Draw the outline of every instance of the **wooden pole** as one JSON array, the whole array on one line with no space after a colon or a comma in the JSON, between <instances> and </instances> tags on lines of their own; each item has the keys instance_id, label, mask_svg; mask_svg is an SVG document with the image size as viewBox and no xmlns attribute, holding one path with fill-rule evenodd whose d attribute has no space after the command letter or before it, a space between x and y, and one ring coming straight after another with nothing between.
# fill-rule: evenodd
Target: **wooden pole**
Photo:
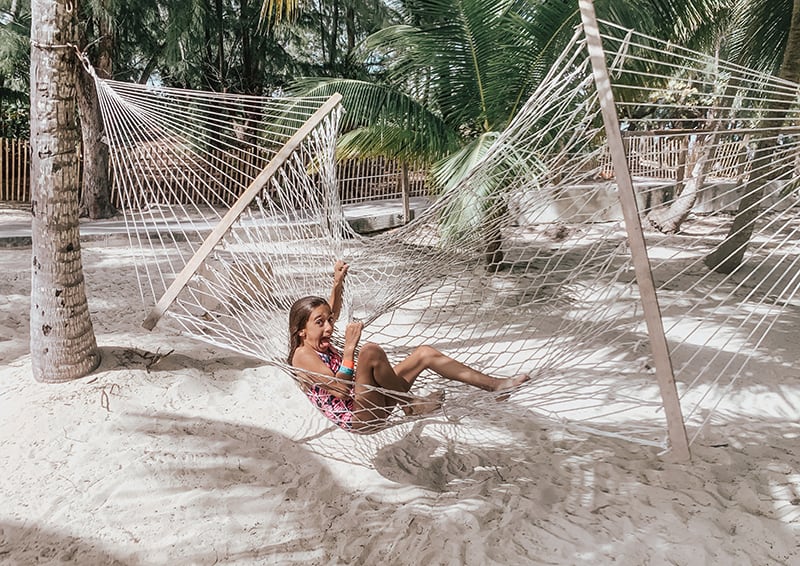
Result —
<instances>
[{"instance_id":1,"label":"wooden pole","mask_svg":"<svg viewBox=\"0 0 800 566\"><path fill-rule=\"evenodd\" d=\"M20 192L19 201L24 202L30 201L30 194L29 175L30 167L29 158L30 154L29 143L24 140L17 140L17 148L19 168Z\"/></svg>"},{"instance_id":2,"label":"wooden pole","mask_svg":"<svg viewBox=\"0 0 800 566\"><path fill-rule=\"evenodd\" d=\"M690 460L689 447L667 342L665 335L637 205L631 176L628 167L602 42L592 0L579 0L583 26L612 159L637 282L640 290L642 304L656 370L656 374L666 415L669 443L674 457L683 461Z\"/></svg>"},{"instance_id":3,"label":"wooden pole","mask_svg":"<svg viewBox=\"0 0 800 566\"><path fill-rule=\"evenodd\" d=\"M399 181L401 192L403 214L403 224L410 222L411 218L410 198L410 194L408 172L409 167L407 162L402 162L400 169Z\"/></svg>"},{"instance_id":4,"label":"wooden pole","mask_svg":"<svg viewBox=\"0 0 800 566\"><path fill-rule=\"evenodd\" d=\"M260 173L250 184L243 194L239 197L190 259L159 301L151 310L142 325L145 329L152 330L166 311L172 304L193 275L241 214L269 180L308 135L341 101L342 96L337 93L329 98L303 125L287 142Z\"/></svg>"},{"instance_id":5,"label":"wooden pole","mask_svg":"<svg viewBox=\"0 0 800 566\"><path fill-rule=\"evenodd\" d=\"M8 174L6 167L7 155L7 143L5 138L0 137L0 200L11 200L10 196L12 193L10 185L12 176Z\"/></svg>"}]
</instances>

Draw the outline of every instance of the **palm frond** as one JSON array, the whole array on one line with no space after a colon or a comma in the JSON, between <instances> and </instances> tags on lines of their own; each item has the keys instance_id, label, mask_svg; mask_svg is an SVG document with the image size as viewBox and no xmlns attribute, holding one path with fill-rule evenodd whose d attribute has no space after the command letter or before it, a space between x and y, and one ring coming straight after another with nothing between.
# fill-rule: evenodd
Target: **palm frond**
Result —
<instances>
[{"instance_id":1,"label":"palm frond","mask_svg":"<svg viewBox=\"0 0 800 566\"><path fill-rule=\"evenodd\" d=\"M352 155L384 155L388 157L407 156L414 155L428 161L440 158L458 147L458 138L454 131L435 114L408 95L389 86L362 81L343 79L312 78L295 81L292 92L309 96L329 96L336 92L342 94L345 111L342 126L344 132L359 131L349 136L347 152Z\"/></svg>"},{"instance_id":2,"label":"palm frond","mask_svg":"<svg viewBox=\"0 0 800 566\"><path fill-rule=\"evenodd\" d=\"M271 25L290 20L296 17L299 9L300 0L262 0L262 4L259 17L260 24L264 24Z\"/></svg>"},{"instance_id":3,"label":"palm frond","mask_svg":"<svg viewBox=\"0 0 800 566\"><path fill-rule=\"evenodd\" d=\"M525 179L528 185L536 185L536 180L544 173L544 166L539 158L524 148L505 142L499 132L488 132L452 155L434 164L431 174L435 188L443 193L452 193L449 203L441 218L440 235L448 241L456 240L481 228L489 216L499 214L507 197L507 192L515 186L514 179Z\"/></svg>"},{"instance_id":4,"label":"palm frond","mask_svg":"<svg viewBox=\"0 0 800 566\"><path fill-rule=\"evenodd\" d=\"M783 53L790 29L792 10L792 0L741 0L733 17L731 39L731 48L732 58L740 64L765 69L776 74L782 61Z\"/></svg>"},{"instance_id":5,"label":"palm frond","mask_svg":"<svg viewBox=\"0 0 800 566\"><path fill-rule=\"evenodd\" d=\"M509 39L514 37L510 13L515 1L463 0L431 0L425 2L407 3L406 23L382 30L369 38L369 45L378 51L391 52L394 58L389 74L388 82L413 92L419 99L424 99L442 115L443 120L455 128L465 127L478 133L496 129L498 120L505 123L509 90L514 88L516 82L510 72L515 54L507 47Z\"/></svg>"}]
</instances>

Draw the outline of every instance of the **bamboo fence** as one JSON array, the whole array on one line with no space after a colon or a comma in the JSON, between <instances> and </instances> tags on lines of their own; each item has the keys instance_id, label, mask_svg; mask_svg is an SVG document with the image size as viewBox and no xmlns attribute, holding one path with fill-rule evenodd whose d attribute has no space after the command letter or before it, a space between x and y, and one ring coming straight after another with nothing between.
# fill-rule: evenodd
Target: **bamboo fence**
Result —
<instances>
[{"instance_id":1,"label":"bamboo fence","mask_svg":"<svg viewBox=\"0 0 800 566\"><path fill-rule=\"evenodd\" d=\"M691 174L692 168L703 150L703 142L698 139L705 132L693 130L680 132L671 131L655 132L629 132L623 136L630 172L633 177L680 180ZM738 179L746 172L747 162L747 142L743 140L728 139L717 142L712 161L706 176L718 179ZM614 174L608 149L600 157L599 167L604 178L613 178Z\"/></svg>"},{"instance_id":2,"label":"bamboo fence","mask_svg":"<svg viewBox=\"0 0 800 566\"><path fill-rule=\"evenodd\" d=\"M162 145L154 143L141 145L131 157L131 165L139 171L136 177L130 176L128 181L136 183L138 190L134 202L122 203L120 191L112 186L112 202L119 208L138 207L151 203L176 204L175 199L185 204L199 197L210 205L222 204L211 197L220 186L226 187L221 198L227 205L236 200L239 192L234 187L245 185L266 166L267 156L236 149L210 153L209 162L199 163L190 151L183 154L177 162L174 155L165 156ZM378 158L374 159L344 161L337 164L337 179L343 204L375 200L398 199L428 195L425 168L415 164L402 164L392 161ZM0 138L0 202L30 203L30 148L27 140Z\"/></svg>"},{"instance_id":3,"label":"bamboo fence","mask_svg":"<svg viewBox=\"0 0 800 566\"><path fill-rule=\"evenodd\" d=\"M135 202L121 203L119 191L112 187L112 201L119 208L136 207L155 202L170 204L168 194L177 194L179 200L185 203L197 197L197 192L212 205L221 203L211 201L212 185L230 187L222 199L228 204L238 197L235 187L243 185L265 166L267 158L240 150L229 150L211 154L210 162L200 163L188 152L178 161L165 157L158 143L141 145L133 157L142 172L130 179L140 187ZM415 164L403 164L383 159L341 161L337 166L337 176L341 199L344 204L375 200L428 196L425 168ZM638 177L681 180L688 175L702 148L701 131L665 132L631 132L624 137L631 174ZM0 202L30 202L30 148L27 140L0 138ZM719 140L707 177L737 180L745 173L748 161L746 140ZM613 168L608 155L603 154L597 165L603 178L614 178ZM164 187L165 178L170 186Z\"/></svg>"}]
</instances>

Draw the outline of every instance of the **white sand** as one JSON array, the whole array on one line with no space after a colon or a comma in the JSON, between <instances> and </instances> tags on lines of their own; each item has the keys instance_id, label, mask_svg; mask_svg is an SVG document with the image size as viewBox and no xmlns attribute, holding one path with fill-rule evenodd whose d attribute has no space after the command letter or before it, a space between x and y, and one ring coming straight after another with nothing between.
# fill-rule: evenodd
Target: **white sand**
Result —
<instances>
[{"instance_id":1,"label":"white sand","mask_svg":"<svg viewBox=\"0 0 800 566\"><path fill-rule=\"evenodd\" d=\"M775 354L761 380L733 392L717 417L693 446L693 462L679 465L660 458L652 448L522 420L506 430L469 430L469 424L440 436L434 419L380 438L354 441L341 431L332 432L288 378L254 360L191 341L162 323L151 333L140 327L143 315L133 271L120 238L85 242L83 256L90 306L103 361L98 371L83 379L60 385L38 384L31 378L28 333L30 248L0 249L0 376L0 564L499 564L800 565L800 371L795 363L800 355L800 312L791 309L767 346ZM174 351L148 370L149 355Z\"/></svg>"}]
</instances>

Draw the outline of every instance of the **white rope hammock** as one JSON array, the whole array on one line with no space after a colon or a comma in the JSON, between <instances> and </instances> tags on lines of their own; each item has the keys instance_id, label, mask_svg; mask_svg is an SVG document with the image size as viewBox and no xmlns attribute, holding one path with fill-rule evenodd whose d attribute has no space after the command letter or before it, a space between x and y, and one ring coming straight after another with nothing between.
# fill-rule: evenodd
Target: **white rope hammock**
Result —
<instances>
[{"instance_id":1,"label":"white rope hammock","mask_svg":"<svg viewBox=\"0 0 800 566\"><path fill-rule=\"evenodd\" d=\"M462 362L501 378L529 371L535 378L501 404L485 393L448 382L445 414L453 420L498 413L550 420L663 448L668 447L667 428L625 226L619 221L617 189L607 157L609 147L583 29L579 29L530 99L468 178L407 225L369 238L354 233L345 220L335 185L334 150L340 111L337 99L247 97L97 80L117 187L121 190L133 247L142 252L137 271L151 326L165 312L191 336L261 359L286 371L288 308L301 295L329 295L332 264L342 257L351 265L340 328L353 316L367 323L362 339L384 344L391 359L402 359L417 345L429 343ZM797 198L798 86L601 21L600 29L620 126L625 134L628 164L641 210L664 192L696 194L693 214L674 235L646 230L649 258L686 429L692 442L738 380L757 377L761 360L774 356L759 346L787 307L797 308L800 283ZM728 276L708 269L703 260L724 238L746 186L763 183L745 262ZM664 162L663 146L681 145L685 164ZM433 375L420 378L420 393L445 386ZM673 219L663 207L650 216L661 226ZM487 262L487 244L499 241L502 254ZM759 147L771 149L768 160L756 160ZM650 153L639 139L662 144Z\"/></svg>"}]
</instances>

